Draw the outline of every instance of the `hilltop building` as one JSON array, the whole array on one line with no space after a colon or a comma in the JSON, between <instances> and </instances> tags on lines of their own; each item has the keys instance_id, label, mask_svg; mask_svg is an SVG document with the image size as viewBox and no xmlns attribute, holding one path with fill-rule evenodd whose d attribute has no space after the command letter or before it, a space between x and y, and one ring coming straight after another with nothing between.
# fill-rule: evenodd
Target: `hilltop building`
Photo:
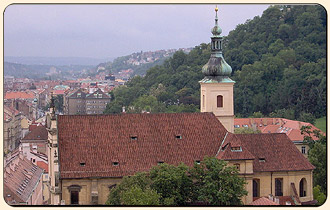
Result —
<instances>
[{"instance_id":1,"label":"hilltop building","mask_svg":"<svg viewBox=\"0 0 330 210\"><path fill-rule=\"evenodd\" d=\"M246 183L245 187L249 194L242 199L244 204L258 203L264 201L263 197L274 196L276 201L281 204L304 205L313 200L313 173L314 167L299 151L286 134L233 134L234 123L233 100L233 81L228 77L232 69L224 60L221 52L222 46L221 30L217 23L216 15L216 24L212 31L212 54L208 63L202 68L205 78L201 81L202 113L127 114L107 115L55 115L54 104L52 100L50 112L47 116L49 167L50 203L54 205L100 205L105 204L111 189L121 182L123 176L133 175L138 172L147 171L153 166L161 163L176 164L182 162L189 166L202 160L206 156L211 156L228 161L228 164L237 168L241 177L245 179Z\"/></svg>"}]
</instances>

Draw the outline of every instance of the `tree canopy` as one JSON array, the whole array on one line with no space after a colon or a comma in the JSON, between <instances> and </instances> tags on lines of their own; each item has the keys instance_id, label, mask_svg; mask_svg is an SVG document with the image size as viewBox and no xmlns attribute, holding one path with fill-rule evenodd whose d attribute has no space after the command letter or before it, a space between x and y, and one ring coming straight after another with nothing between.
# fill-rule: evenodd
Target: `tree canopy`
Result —
<instances>
[{"instance_id":1,"label":"tree canopy","mask_svg":"<svg viewBox=\"0 0 330 210\"><path fill-rule=\"evenodd\" d=\"M155 166L148 172L142 172L130 177L124 177L121 183L116 187L111 190L106 204L111 205L153 205L180 206L193 205L197 203L202 203L206 205L242 205L241 198L248 193L244 188L245 183L243 178L238 177L238 171L233 167L227 166L226 162L215 158L205 157L204 160L190 168L182 163L177 166L171 165L165 163Z\"/></svg>"},{"instance_id":2,"label":"tree canopy","mask_svg":"<svg viewBox=\"0 0 330 210\"><path fill-rule=\"evenodd\" d=\"M258 16L239 25L224 38L224 57L228 64L232 66L233 72L231 78L236 81L234 88L234 98L235 114L241 117L247 117L259 112L264 116L280 117L285 116L290 119L313 121L313 117L318 118L326 115L326 13L323 7L319 5L289 5L285 6L275 5L264 11L261 17ZM105 113L119 113L123 105L134 113L146 108L152 112L198 112L200 107L200 86L198 82L204 77L201 71L203 65L207 63L210 56L210 44L202 44L192 49L189 54L179 51L161 65L150 68L144 76L136 76L127 82L126 86L116 88L113 92L114 99L107 108ZM141 107L140 101L147 98L153 103Z\"/></svg>"}]
</instances>

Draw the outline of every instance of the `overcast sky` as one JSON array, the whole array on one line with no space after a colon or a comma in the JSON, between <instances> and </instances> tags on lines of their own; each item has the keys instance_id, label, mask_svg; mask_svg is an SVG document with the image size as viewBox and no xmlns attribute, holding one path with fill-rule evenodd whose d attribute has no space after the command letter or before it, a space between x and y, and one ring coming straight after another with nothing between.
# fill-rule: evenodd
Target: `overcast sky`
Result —
<instances>
[{"instance_id":1,"label":"overcast sky","mask_svg":"<svg viewBox=\"0 0 330 210\"><path fill-rule=\"evenodd\" d=\"M54 57L82 57L101 58L116 57L130 54L134 52L165 49L193 47L202 43L210 43L211 29L214 25L215 5L205 4L195 4L175 5L171 4L159 5L137 4L133 5L115 4L109 5L11 5L5 10L4 21L4 44L5 56L31 56ZM246 19L252 19L257 15L261 16L263 11L270 5L247 4L243 5L236 4L232 5L218 5L219 24L225 36L239 24L245 23Z\"/></svg>"}]
</instances>

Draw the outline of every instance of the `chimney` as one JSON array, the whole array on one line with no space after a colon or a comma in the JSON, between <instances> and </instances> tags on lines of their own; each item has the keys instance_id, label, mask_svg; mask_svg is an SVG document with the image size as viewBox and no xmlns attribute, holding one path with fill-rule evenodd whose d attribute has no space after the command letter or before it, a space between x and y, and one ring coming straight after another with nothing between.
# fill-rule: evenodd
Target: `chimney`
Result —
<instances>
[{"instance_id":1,"label":"chimney","mask_svg":"<svg viewBox=\"0 0 330 210\"><path fill-rule=\"evenodd\" d=\"M275 197L274 200L275 203L280 204L279 199L278 197Z\"/></svg>"},{"instance_id":2,"label":"chimney","mask_svg":"<svg viewBox=\"0 0 330 210\"><path fill-rule=\"evenodd\" d=\"M122 108L122 112L125 113L126 112L125 107L124 105Z\"/></svg>"},{"instance_id":3,"label":"chimney","mask_svg":"<svg viewBox=\"0 0 330 210\"><path fill-rule=\"evenodd\" d=\"M271 194L268 195L269 200L274 201L273 195Z\"/></svg>"}]
</instances>

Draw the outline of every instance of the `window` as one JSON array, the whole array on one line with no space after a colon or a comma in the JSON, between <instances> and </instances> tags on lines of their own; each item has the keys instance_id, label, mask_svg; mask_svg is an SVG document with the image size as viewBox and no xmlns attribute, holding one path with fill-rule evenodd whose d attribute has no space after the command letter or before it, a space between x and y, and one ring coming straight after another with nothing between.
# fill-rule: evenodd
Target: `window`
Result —
<instances>
[{"instance_id":1,"label":"window","mask_svg":"<svg viewBox=\"0 0 330 210\"><path fill-rule=\"evenodd\" d=\"M223 96L222 95L218 95L217 98L217 107L223 107Z\"/></svg>"},{"instance_id":2,"label":"window","mask_svg":"<svg viewBox=\"0 0 330 210\"><path fill-rule=\"evenodd\" d=\"M240 164L234 164L234 166L239 172L240 170Z\"/></svg>"},{"instance_id":3,"label":"window","mask_svg":"<svg viewBox=\"0 0 330 210\"><path fill-rule=\"evenodd\" d=\"M87 164L84 162L80 162L80 166L85 166Z\"/></svg>"},{"instance_id":4,"label":"window","mask_svg":"<svg viewBox=\"0 0 330 210\"><path fill-rule=\"evenodd\" d=\"M200 160L196 160L195 163L199 165L200 165L201 161L200 163Z\"/></svg>"},{"instance_id":5,"label":"window","mask_svg":"<svg viewBox=\"0 0 330 210\"><path fill-rule=\"evenodd\" d=\"M231 147L231 151L242 151L241 147L239 146L235 146L237 147Z\"/></svg>"},{"instance_id":6,"label":"window","mask_svg":"<svg viewBox=\"0 0 330 210\"><path fill-rule=\"evenodd\" d=\"M304 146L302 146L301 149L302 154L306 154L306 147Z\"/></svg>"},{"instance_id":7,"label":"window","mask_svg":"<svg viewBox=\"0 0 330 210\"><path fill-rule=\"evenodd\" d=\"M72 205L76 205L79 204L79 191L71 191L70 193L71 203Z\"/></svg>"},{"instance_id":8,"label":"window","mask_svg":"<svg viewBox=\"0 0 330 210\"><path fill-rule=\"evenodd\" d=\"M283 179L281 178L275 178L275 196L283 196Z\"/></svg>"},{"instance_id":9,"label":"window","mask_svg":"<svg viewBox=\"0 0 330 210\"><path fill-rule=\"evenodd\" d=\"M176 139L182 139L182 135L176 135Z\"/></svg>"},{"instance_id":10,"label":"window","mask_svg":"<svg viewBox=\"0 0 330 210\"><path fill-rule=\"evenodd\" d=\"M241 126L239 125L234 125L234 128L239 128Z\"/></svg>"},{"instance_id":11,"label":"window","mask_svg":"<svg viewBox=\"0 0 330 210\"><path fill-rule=\"evenodd\" d=\"M158 165L165 163L164 162L164 161L158 161Z\"/></svg>"},{"instance_id":12,"label":"window","mask_svg":"<svg viewBox=\"0 0 330 210\"><path fill-rule=\"evenodd\" d=\"M81 93L77 93L77 96L78 98L81 97Z\"/></svg>"},{"instance_id":13,"label":"window","mask_svg":"<svg viewBox=\"0 0 330 210\"><path fill-rule=\"evenodd\" d=\"M205 108L205 95L203 95L202 103L203 103L202 107Z\"/></svg>"},{"instance_id":14,"label":"window","mask_svg":"<svg viewBox=\"0 0 330 210\"><path fill-rule=\"evenodd\" d=\"M79 193L82 187L78 185L72 185L68 187L68 189L70 193L70 204L75 205L79 204Z\"/></svg>"},{"instance_id":15,"label":"window","mask_svg":"<svg viewBox=\"0 0 330 210\"><path fill-rule=\"evenodd\" d=\"M299 184L299 196L302 197L306 197L307 182L305 178L302 178Z\"/></svg>"},{"instance_id":16,"label":"window","mask_svg":"<svg viewBox=\"0 0 330 210\"><path fill-rule=\"evenodd\" d=\"M259 162L265 162L265 158L259 158Z\"/></svg>"},{"instance_id":17,"label":"window","mask_svg":"<svg viewBox=\"0 0 330 210\"><path fill-rule=\"evenodd\" d=\"M132 135L130 136L131 140L137 140L137 135Z\"/></svg>"},{"instance_id":18,"label":"window","mask_svg":"<svg viewBox=\"0 0 330 210\"><path fill-rule=\"evenodd\" d=\"M119 164L119 162L113 162L113 166L118 166Z\"/></svg>"},{"instance_id":19,"label":"window","mask_svg":"<svg viewBox=\"0 0 330 210\"><path fill-rule=\"evenodd\" d=\"M253 197L260 197L260 180L258 179L253 179Z\"/></svg>"}]
</instances>

